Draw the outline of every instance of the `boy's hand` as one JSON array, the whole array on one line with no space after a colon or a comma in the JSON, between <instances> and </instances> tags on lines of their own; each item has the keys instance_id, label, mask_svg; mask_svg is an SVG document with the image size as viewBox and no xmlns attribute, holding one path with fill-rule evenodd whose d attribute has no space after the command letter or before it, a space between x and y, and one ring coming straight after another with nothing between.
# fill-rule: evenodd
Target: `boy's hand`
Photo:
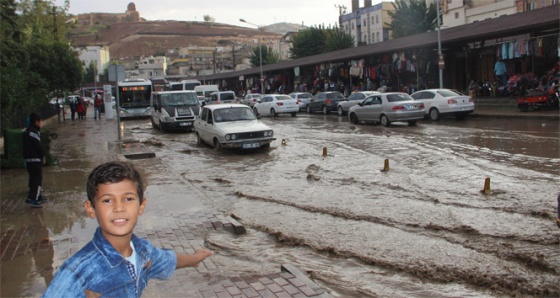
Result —
<instances>
[{"instance_id":1,"label":"boy's hand","mask_svg":"<svg viewBox=\"0 0 560 298\"><path fill-rule=\"evenodd\" d=\"M204 248L200 249L198 249L195 253L191 255L187 254L176 254L177 256L177 264L176 268L181 268L189 266L190 267L197 267L199 264L201 262L208 257L214 254L214 252Z\"/></svg>"}]
</instances>

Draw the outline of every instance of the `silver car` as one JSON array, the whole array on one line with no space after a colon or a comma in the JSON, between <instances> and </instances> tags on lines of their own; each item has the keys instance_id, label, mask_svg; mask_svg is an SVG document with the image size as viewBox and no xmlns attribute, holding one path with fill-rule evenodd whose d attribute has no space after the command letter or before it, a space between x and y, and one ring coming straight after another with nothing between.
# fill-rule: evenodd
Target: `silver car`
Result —
<instances>
[{"instance_id":1,"label":"silver car","mask_svg":"<svg viewBox=\"0 0 560 298\"><path fill-rule=\"evenodd\" d=\"M307 92L292 92L294 93L290 93L289 96L296 100L297 100L300 110L305 110L307 106L307 105L313 96L311 93Z\"/></svg>"},{"instance_id":2,"label":"silver car","mask_svg":"<svg viewBox=\"0 0 560 298\"><path fill-rule=\"evenodd\" d=\"M423 119L425 114L424 104L416 101L409 95L405 93L395 92L393 93L376 94L368 97L357 105L350 108L348 114L350 121L355 124L362 122L379 122L384 126L389 126L393 122L408 122L409 126L416 125L417 120Z\"/></svg>"},{"instance_id":3,"label":"silver car","mask_svg":"<svg viewBox=\"0 0 560 298\"><path fill-rule=\"evenodd\" d=\"M339 102L337 108L338 116L342 116L348 113L349 108L358 104L364 100L367 97L374 94L380 94L380 92L374 91L359 91L352 94L344 101Z\"/></svg>"}]
</instances>

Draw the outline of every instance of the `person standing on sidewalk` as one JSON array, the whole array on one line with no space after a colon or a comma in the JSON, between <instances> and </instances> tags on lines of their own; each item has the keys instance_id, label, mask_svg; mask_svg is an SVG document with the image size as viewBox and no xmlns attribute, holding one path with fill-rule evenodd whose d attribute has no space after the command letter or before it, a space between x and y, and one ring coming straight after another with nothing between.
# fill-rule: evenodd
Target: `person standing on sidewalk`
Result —
<instances>
[{"instance_id":1,"label":"person standing on sidewalk","mask_svg":"<svg viewBox=\"0 0 560 298\"><path fill-rule=\"evenodd\" d=\"M142 177L131 163L114 161L99 165L89 174L86 192L88 197L84 205L86 213L91 219L96 219L99 225L92 240L60 266L43 297L140 297L150 278L169 279L176 269L189 266L195 267L214 252L203 248L199 249L193 254L176 253L171 250L155 248L148 240L139 238L133 232L139 218L143 213L147 203L144 197L144 185Z\"/></svg>"},{"instance_id":2,"label":"person standing on sidewalk","mask_svg":"<svg viewBox=\"0 0 560 298\"><path fill-rule=\"evenodd\" d=\"M44 199L41 194L42 188L42 167L45 163L45 156L41 141L40 132L42 124L42 117L36 112L30 114L29 119L29 124L23 134L23 154L25 165L29 175L29 190L27 198L25 202L28 205L35 208L41 208L44 201Z\"/></svg>"},{"instance_id":3,"label":"person standing on sidewalk","mask_svg":"<svg viewBox=\"0 0 560 298\"><path fill-rule=\"evenodd\" d=\"M103 104L102 98L101 100L101 95L97 94L96 93L94 100L94 118L96 121L99 117L100 120L101 105Z\"/></svg>"}]
</instances>

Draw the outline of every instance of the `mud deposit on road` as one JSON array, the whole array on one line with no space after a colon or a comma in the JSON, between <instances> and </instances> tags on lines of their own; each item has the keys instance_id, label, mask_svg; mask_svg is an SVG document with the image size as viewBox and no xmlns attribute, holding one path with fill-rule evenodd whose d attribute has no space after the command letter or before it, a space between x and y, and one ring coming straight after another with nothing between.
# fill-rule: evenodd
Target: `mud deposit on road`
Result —
<instances>
[{"instance_id":1,"label":"mud deposit on road","mask_svg":"<svg viewBox=\"0 0 560 298\"><path fill-rule=\"evenodd\" d=\"M263 271L261 267L288 261L303 269L338 297L396 297L503 296L560 297L560 231L554 224L560 160L558 153L558 128L530 126L502 126L477 124L475 119L448 125L420 123L416 128L398 124L388 128L369 125L350 125L344 117L299 115L262 120L274 128L277 140L270 150L240 151L215 150L209 147L198 147L193 134L163 134L146 126L132 131L137 139L164 144L157 151L157 156L205 194L208 202L226 214L236 216L251 232L234 240L214 235L210 241L231 258L226 270ZM480 193L488 176L492 181L490 195ZM390 163L390 171L382 172L386 158ZM328 154L323 156L323 148L328 148Z\"/></svg>"}]
</instances>

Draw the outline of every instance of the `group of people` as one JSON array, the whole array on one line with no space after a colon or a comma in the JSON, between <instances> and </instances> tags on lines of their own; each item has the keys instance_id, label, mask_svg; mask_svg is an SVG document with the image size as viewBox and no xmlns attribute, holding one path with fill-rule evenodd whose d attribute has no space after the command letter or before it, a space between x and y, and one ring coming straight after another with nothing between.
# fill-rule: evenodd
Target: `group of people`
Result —
<instances>
[{"instance_id":1,"label":"group of people","mask_svg":"<svg viewBox=\"0 0 560 298\"><path fill-rule=\"evenodd\" d=\"M83 120L86 115L87 109L90 104L81 97L70 97L69 105L71 113L71 120L75 120L76 114L79 120ZM103 101L101 95L97 94L93 98L94 112L94 120L100 119L101 108Z\"/></svg>"}]
</instances>

